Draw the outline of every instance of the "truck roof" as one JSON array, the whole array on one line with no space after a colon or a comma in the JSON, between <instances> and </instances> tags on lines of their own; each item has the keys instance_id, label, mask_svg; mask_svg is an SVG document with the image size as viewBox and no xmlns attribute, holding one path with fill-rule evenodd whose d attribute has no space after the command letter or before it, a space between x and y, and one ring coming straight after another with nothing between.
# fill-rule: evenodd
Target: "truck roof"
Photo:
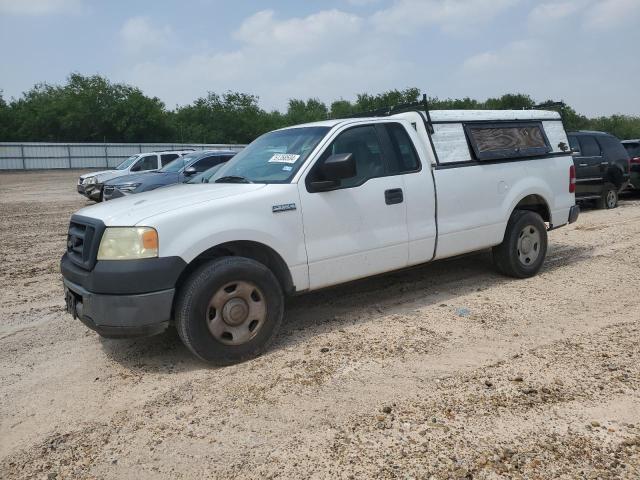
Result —
<instances>
[{"instance_id":1,"label":"truck roof","mask_svg":"<svg viewBox=\"0 0 640 480\"><path fill-rule=\"evenodd\" d=\"M434 122L478 121L505 120L561 120L560 114L556 111L536 110L435 110L430 112L431 117Z\"/></svg>"},{"instance_id":2,"label":"truck roof","mask_svg":"<svg viewBox=\"0 0 640 480\"><path fill-rule=\"evenodd\" d=\"M430 110L431 120L436 123L441 122L493 121L510 120L514 121L523 120L534 120L557 121L562 119L560 115L557 111L535 110ZM354 117L321 121L287 127L285 128L312 127L333 127L344 122L357 121L365 121L381 118L379 117ZM387 118L392 118L396 115L393 115Z\"/></svg>"}]
</instances>

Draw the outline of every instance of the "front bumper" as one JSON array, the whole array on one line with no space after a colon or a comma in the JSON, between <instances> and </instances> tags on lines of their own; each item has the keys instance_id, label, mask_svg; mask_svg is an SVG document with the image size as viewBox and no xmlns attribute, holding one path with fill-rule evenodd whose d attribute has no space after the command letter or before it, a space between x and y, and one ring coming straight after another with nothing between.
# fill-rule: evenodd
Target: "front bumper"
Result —
<instances>
[{"instance_id":1,"label":"front bumper","mask_svg":"<svg viewBox=\"0 0 640 480\"><path fill-rule=\"evenodd\" d=\"M157 292L133 295L109 295L97 294L90 292L78 285L64 279L65 295L68 313L77 318L88 327L105 337L118 338L155 335L163 332L169 325L174 294L176 290L172 289Z\"/></svg>"},{"instance_id":2,"label":"front bumper","mask_svg":"<svg viewBox=\"0 0 640 480\"><path fill-rule=\"evenodd\" d=\"M125 337L154 335L160 333L166 329L171 319L173 302L177 281L187 264L179 257L165 257L149 259L113 261L97 261L90 271L76 265L66 253L61 260L61 270L63 278L68 313L82 321L85 325L106 337Z\"/></svg>"},{"instance_id":3,"label":"front bumper","mask_svg":"<svg viewBox=\"0 0 640 480\"><path fill-rule=\"evenodd\" d=\"M78 184L77 189L78 193L92 200L97 201L101 200L103 185L104 184L98 183L94 184Z\"/></svg>"}]
</instances>

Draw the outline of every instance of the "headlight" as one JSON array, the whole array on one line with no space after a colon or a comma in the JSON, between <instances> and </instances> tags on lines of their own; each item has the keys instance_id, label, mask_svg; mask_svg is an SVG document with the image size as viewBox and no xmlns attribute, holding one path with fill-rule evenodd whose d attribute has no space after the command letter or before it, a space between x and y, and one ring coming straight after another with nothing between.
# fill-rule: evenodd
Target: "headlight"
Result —
<instances>
[{"instance_id":1,"label":"headlight","mask_svg":"<svg viewBox=\"0 0 640 480\"><path fill-rule=\"evenodd\" d=\"M137 189L138 186L140 186L140 183L126 183L128 184L123 184L115 185L114 187L118 189L120 191L124 193L128 193L132 192Z\"/></svg>"},{"instance_id":2,"label":"headlight","mask_svg":"<svg viewBox=\"0 0 640 480\"><path fill-rule=\"evenodd\" d=\"M102 237L99 248L97 258L99 260L126 260L148 258L153 258L158 256L158 236L155 229L148 227L109 227L105 231Z\"/></svg>"},{"instance_id":3,"label":"headlight","mask_svg":"<svg viewBox=\"0 0 640 480\"><path fill-rule=\"evenodd\" d=\"M92 176L85 179L84 182L86 184L96 184L97 182L97 178L96 176Z\"/></svg>"}]
</instances>

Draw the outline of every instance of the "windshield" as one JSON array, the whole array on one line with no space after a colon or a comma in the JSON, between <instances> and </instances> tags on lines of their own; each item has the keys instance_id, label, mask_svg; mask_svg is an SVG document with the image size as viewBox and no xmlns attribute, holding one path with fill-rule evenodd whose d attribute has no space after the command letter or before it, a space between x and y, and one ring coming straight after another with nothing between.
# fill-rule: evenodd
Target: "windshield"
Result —
<instances>
[{"instance_id":1,"label":"windshield","mask_svg":"<svg viewBox=\"0 0 640 480\"><path fill-rule=\"evenodd\" d=\"M216 182L221 183L233 182L252 183L285 183L289 181L304 162L308 156L330 129L329 127L302 127L270 132L258 138L208 178L210 183Z\"/></svg>"},{"instance_id":2,"label":"windshield","mask_svg":"<svg viewBox=\"0 0 640 480\"><path fill-rule=\"evenodd\" d=\"M141 156L137 154L130 157L125 160L116 167L116 170L124 170L126 169L134 163L136 159L137 159Z\"/></svg>"}]
</instances>

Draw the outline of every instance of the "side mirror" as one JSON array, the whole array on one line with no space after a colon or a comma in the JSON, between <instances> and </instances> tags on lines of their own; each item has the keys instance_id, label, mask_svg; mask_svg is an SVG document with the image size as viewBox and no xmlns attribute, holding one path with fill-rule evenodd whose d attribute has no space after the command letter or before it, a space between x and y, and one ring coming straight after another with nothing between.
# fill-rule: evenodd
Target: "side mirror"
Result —
<instances>
[{"instance_id":1,"label":"side mirror","mask_svg":"<svg viewBox=\"0 0 640 480\"><path fill-rule=\"evenodd\" d=\"M192 166L188 167L183 172L185 176L192 176L196 174L197 172L196 168Z\"/></svg>"},{"instance_id":2,"label":"side mirror","mask_svg":"<svg viewBox=\"0 0 640 480\"><path fill-rule=\"evenodd\" d=\"M318 169L324 179L319 181L313 181L309 184L314 191L327 191L339 186L340 180L354 177L357 173L357 171L354 157L352 153L344 153L340 154L335 154L329 157L320 164Z\"/></svg>"},{"instance_id":3,"label":"side mirror","mask_svg":"<svg viewBox=\"0 0 640 480\"><path fill-rule=\"evenodd\" d=\"M141 165L135 165L129 170L132 172L137 172L141 170Z\"/></svg>"}]
</instances>

